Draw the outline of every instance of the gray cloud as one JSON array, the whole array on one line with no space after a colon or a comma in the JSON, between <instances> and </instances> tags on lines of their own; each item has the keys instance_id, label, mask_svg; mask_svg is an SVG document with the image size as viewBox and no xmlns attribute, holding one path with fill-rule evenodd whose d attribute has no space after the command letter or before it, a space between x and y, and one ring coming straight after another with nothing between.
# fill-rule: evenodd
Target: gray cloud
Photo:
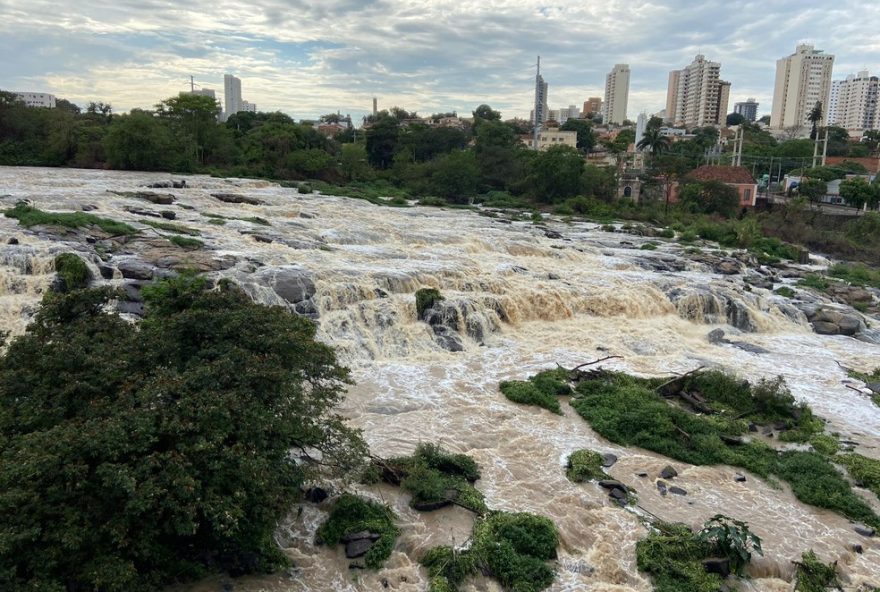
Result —
<instances>
[{"instance_id":1,"label":"gray cloud","mask_svg":"<svg viewBox=\"0 0 880 592\"><path fill-rule=\"evenodd\" d=\"M732 101L756 97L769 112L776 59L792 52L797 42L807 41L837 56L835 78L863 68L880 71L880 42L865 23L878 22L880 7L857 0L842 0L833 4L787 0L692 3L684 0L577 2L462 0L454 3L428 0L252 0L201 0L173 3L162 0L119 0L111 4L92 0L60 3L47 0L0 0L0 55L23 56L14 60L0 60L0 88L46 90L76 101L109 100L119 109L148 106L182 89L191 74L204 85L222 90L222 73L233 72L242 77L244 97L269 110L280 109L301 118L337 110L358 115L367 110L375 94L383 106L399 105L425 113L455 109L465 113L485 101L508 116L529 114L535 56L541 54L552 106L579 104L588 96L602 95L605 73L616 63L629 63L633 71L629 114L662 109L668 71L685 66L697 52L722 63L722 76L732 82Z\"/></svg>"}]
</instances>

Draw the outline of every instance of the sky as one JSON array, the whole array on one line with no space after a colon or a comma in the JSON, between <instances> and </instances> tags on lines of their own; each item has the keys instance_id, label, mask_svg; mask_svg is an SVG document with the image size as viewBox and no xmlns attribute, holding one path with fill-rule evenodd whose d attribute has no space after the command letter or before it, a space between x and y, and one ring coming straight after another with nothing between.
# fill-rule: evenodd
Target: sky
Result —
<instances>
[{"instance_id":1,"label":"sky","mask_svg":"<svg viewBox=\"0 0 880 592\"><path fill-rule=\"evenodd\" d=\"M399 106L423 115L452 111L468 115L478 104L487 103L508 117L528 117L533 99L536 56L540 55L551 108L580 105L590 96L603 96L605 75L617 63L628 63L632 70L628 114L632 120L641 112L653 113L665 107L668 71L685 67L699 53L721 64L721 76L732 83L730 104L753 97L760 102L759 113L769 115L776 60L792 53L798 43L807 42L835 56L834 79L865 69L880 75L879 2L868 0L765 0L761 1L627 0L177 0L0 0L0 90L49 92L83 106L90 101L110 102L116 112L149 107L188 88L191 75L198 86L223 91L223 73L232 73L242 79L242 96L263 111L280 110L300 120L338 111L358 119L372 109L372 97L378 97L379 109Z\"/></svg>"}]
</instances>

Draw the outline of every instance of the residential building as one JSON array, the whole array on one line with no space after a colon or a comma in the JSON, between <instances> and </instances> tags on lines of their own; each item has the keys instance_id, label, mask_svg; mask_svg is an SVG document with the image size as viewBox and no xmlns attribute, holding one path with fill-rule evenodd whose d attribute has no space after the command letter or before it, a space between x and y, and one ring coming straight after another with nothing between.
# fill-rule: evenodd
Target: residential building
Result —
<instances>
[{"instance_id":1,"label":"residential building","mask_svg":"<svg viewBox=\"0 0 880 592\"><path fill-rule=\"evenodd\" d=\"M549 128L538 133L538 150L543 151L553 146L562 145L569 146L573 148L577 148L577 132L573 131L562 131L557 128Z\"/></svg>"},{"instance_id":2,"label":"residential building","mask_svg":"<svg viewBox=\"0 0 880 592\"><path fill-rule=\"evenodd\" d=\"M734 113L742 115L747 122L755 122L757 118L757 111L759 103L753 98L748 98L748 100L744 102L737 102L734 106Z\"/></svg>"},{"instance_id":3,"label":"residential building","mask_svg":"<svg viewBox=\"0 0 880 592\"><path fill-rule=\"evenodd\" d=\"M23 102L29 107L33 107L56 108L56 97L53 95L48 93L26 92L16 92L15 94L17 98Z\"/></svg>"},{"instance_id":4,"label":"residential building","mask_svg":"<svg viewBox=\"0 0 880 592\"><path fill-rule=\"evenodd\" d=\"M690 128L721 125L725 124L730 92L730 83L720 79L720 63L708 61L703 55L697 55L692 63L683 69L670 72L668 89L665 121L676 127Z\"/></svg>"},{"instance_id":5,"label":"residential building","mask_svg":"<svg viewBox=\"0 0 880 592\"><path fill-rule=\"evenodd\" d=\"M829 124L852 130L867 130L880 128L880 110L878 110L878 95L880 95L880 79L875 76L869 76L868 71L862 71L855 75L849 75L844 81L835 81L832 86L828 117Z\"/></svg>"},{"instance_id":6,"label":"residential building","mask_svg":"<svg viewBox=\"0 0 880 592\"><path fill-rule=\"evenodd\" d=\"M584 102L583 107L582 115L585 117L596 114L602 114L602 99L599 97L590 97Z\"/></svg>"},{"instance_id":7,"label":"residential building","mask_svg":"<svg viewBox=\"0 0 880 592\"><path fill-rule=\"evenodd\" d=\"M581 112L575 105L570 105L568 108L552 109L549 112L549 117L546 121L552 120L561 124L565 123L569 119L579 119Z\"/></svg>"},{"instance_id":8,"label":"residential building","mask_svg":"<svg viewBox=\"0 0 880 592\"><path fill-rule=\"evenodd\" d=\"M205 96L216 100L216 92L212 89L202 88L204 89L192 90L179 93L182 95L188 95Z\"/></svg>"},{"instance_id":9,"label":"residential building","mask_svg":"<svg viewBox=\"0 0 880 592\"><path fill-rule=\"evenodd\" d=\"M241 80L233 75L224 74L224 110L227 116L237 113L241 111L242 101Z\"/></svg>"},{"instance_id":10,"label":"residential building","mask_svg":"<svg viewBox=\"0 0 880 592\"><path fill-rule=\"evenodd\" d=\"M255 103L251 103L245 100L241 100L240 112L250 112L257 113L257 107Z\"/></svg>"},{"instance_id":11,"label":"residential building","mask_svg":"<svg viewBox=\"0 0 880 592\"><path fill-rule=\"evenodd\" d=\"M687 180L700 182L711 181L719 181L734 188L738 192L740 207L754 207L756 202L758 187L757 182L752 175L750 170L741 166L730 166L704 165L688 173ZM675 183L671 190L670 202L677 202L680 194L681 185Z\"/></svg>"},{"instance_id":12,"label":"residential building","mask_svg":"<svg viewBox=\"0 0 880 592\"><path fill-rule=\"evenodd\" d=\"M627 119L627 109L630 80L630 67L626 64L616 64L606 77L605 94L603 112L603 122L606 124L620 124Z\"/></svg>"},{"instance_id":13,"label":"residential building","mask_svg":"<svg viewBox=\"0 0 880 592\"><path fill-rule=\"evenodd\" d=\"M806 130L812 126L808 116L817 103L821 103L826 116L831 92L831 80L834 56L815 49L812 45L799 44L794 54L778 60L777 65L770 128L774 130L802 129Z\"/></svg>"}]
</instances>

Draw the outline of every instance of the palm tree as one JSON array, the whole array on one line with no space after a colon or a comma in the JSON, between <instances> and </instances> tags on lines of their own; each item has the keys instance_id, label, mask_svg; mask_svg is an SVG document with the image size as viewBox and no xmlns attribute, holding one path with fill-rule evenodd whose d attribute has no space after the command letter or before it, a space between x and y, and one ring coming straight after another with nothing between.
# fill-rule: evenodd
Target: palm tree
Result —
<instances>
[{"instance_id":1,"label":"palm tree","mask_svg":"<svg viewBox=\"0 0 880 592\"><path fill-rule=\"evenodd\" d=\"M663 135L658 127L649 126L645 131L642 138L637 145L637 149L644 150L649 149L653 157L656 156L666 150L670 147L670 142L669 138Z\"/></svg>"},{"instance_id":2,"label":"palm tree","mask_svg":"<svg viewBox=\"0 0 880 592\"><path fill-rule=\"evenodd\" d=\"M814 140L818 137L818 123L823 119L822 105L821 101L817 101L815 105L808 115L808 120L812 123L812 128L810 138Z\"/></svg>"}]
</instances>

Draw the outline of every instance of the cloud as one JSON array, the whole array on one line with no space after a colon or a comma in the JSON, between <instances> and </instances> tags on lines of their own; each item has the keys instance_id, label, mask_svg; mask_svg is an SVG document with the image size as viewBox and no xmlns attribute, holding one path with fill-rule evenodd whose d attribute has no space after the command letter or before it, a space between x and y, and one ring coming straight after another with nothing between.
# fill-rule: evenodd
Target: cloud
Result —
<instances>
[{"instance_id":1,"label":"cloud","mask_svg":"<svg viewBox=\"0 0 880 592\"><path fill-rule=\"evenodd\" d=\"M532 97L535 57L540 54L551 106L580 105L589 96L603 95L605 73L616 63L629 63L632 70L629 115L663 109L668 71L686 66L697 52L722 63L722 77L732 82L732 102L754 96L769 113L776 59L791 53L798 42L808 41L836 56L835 78L866 68L880 70L880 42L864 24L878 21L880 8L858 0L840 0L831 8L817 1L776 0L769 2L712 0L697 4L683 0L629 1L463 0L453 3L428 0L195 0L170 3L163 0L120 0L110 3L96 1L0 0L0 55L17 57L0 61L0 88L49 91L79 103L95 100L111 101L117 110L149 106L185 88L191 74L201 85L222 91L222 75L228 71L241 77L244 97L264 110L281 110L303 118L338 110L358 117L369 109L374 95L383 107L398 105L424 113L453 110L468 112L484 101L508 116L528 116Z\"/></svg>"}]
</instances>

